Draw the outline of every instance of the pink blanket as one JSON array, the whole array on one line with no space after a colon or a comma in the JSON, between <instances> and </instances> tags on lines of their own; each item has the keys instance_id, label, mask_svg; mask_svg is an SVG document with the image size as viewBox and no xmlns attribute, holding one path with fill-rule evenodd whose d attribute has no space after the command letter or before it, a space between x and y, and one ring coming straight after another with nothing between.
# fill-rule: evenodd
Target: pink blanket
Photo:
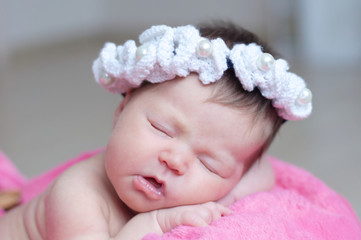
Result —
<instances>
[{"instance_id":1,"label":"pink blanket","mask_svg":"<svg viewBox=\"0 0 361 240\"><path fill-rule=\"evenodd\" d=\"M209 227L200 227L180 226L161 236L154 234L149 234L143 238L147 240L204 239L268 239L343 239L352 240L361 239L361 224L348 202L341 196L336 193L319 180L304 170L276 159L270 158L276 174L276 187L271 191L254 194L240 200L231 206L233 213L214 222ZM25 179L0 150L0 190L12 190L17 189L22 192L22 203L27 202L45 189L52 180L68 167L77 162L88 158L100 150L85 153L44 174L32 179ZM2 213L0 209L0 217Z\"/></svg>"}]
</instances>

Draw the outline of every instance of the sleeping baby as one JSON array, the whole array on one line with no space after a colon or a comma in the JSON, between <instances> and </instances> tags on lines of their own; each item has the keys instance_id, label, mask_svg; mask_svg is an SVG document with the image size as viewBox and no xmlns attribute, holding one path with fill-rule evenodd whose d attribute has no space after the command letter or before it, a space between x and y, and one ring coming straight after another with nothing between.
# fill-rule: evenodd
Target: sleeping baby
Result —
<instances>
[{"instance_id":1,"label":"sleeping baby","mask_svg":"<svg viewBox=\"0 0 361 240\"><path fill-rule=\"evenodd\" d=\"M151 27L139 36L140 47L130 40L118 46L112 43L106 43L92 66L97 83L112 93L123 94L124 98L114 113L112 133L104 151L72 166L55 179L47 189L31 201L8 211L0 220L1 239L75 239L140 239L148 233L166 233L178 225L205 226L218 218L230 214L229 205L246 195L271 189L274 182L273 170L267 158L263 157L279 129L285 121L304 119L312 112L311 91L307 88L303 79L288 71L288 63L282 59L275 59L276 55L252 33L231 24L170 27L165 25Z\"/></svg>"}]
</instances>

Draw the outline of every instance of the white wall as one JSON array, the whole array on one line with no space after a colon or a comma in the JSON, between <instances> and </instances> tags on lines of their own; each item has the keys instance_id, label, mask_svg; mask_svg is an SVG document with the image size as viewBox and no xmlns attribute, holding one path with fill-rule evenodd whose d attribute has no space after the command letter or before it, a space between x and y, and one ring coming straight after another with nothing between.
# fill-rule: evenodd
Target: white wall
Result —
<instances>
[{"instance_id":1,"label":"white wall","mask_svg":"<svg viewBox=\"0 0 361 240\"><path fill-rule=\"evenodd\" d=\"M59 1L37 0L26 1L24 0L0 0L1 25L0 36L4 45L9 53L14 50L37 46L41 46L50 42L60 42L70 38L80 37L98 32L107 21L107 5L101 0L79 0L73 1L67 0Z\"/></svg>"},{"instance_id":2,"label":"white wall","mask_svg":"<svg viewBox=\"0 0 361 240\"><path fill-rule=\"evenodd\" d=\"M53 42L100 33L121 33L125 31L138 33L151 25L158 24L170 24L168 25L195 23L203 20L216 19L227 19L235 21L257 32L264 30L264 0L250 1L231 0L227 1L210 0L158 1L146 1L142 0L124 1L80 0L73 1L69 0L58 1L36 0L0 0L1 25L0 32L0 39L6 51L11 52L15 50L38 46Z\"/></svg>"},{"instance_id":3,"label":"white wall","mask_svg":"<svg viewBox=\"0 0 361 240\"><path fill-rule=\"evenodd\" d=\"M297 1L298 7L299 38L300 52L303 56L303 58L307 58L309 63L313 65L345 65L343 67L350 65L360 64L361 60L361 0L332 1L326 0L305 0L303 1Z\"/></svg>"},{"instance_id":4,"label":"white wall","mask_svg":"<svg viewBox=\"0 0 361 240\"><path fill-rule=\"evenodd\" d=\"M211 19L216 19L231 20L237 22L246 27L252 28L255 31L261 32L264 27L264 8L266 0L255 0L251 1L245 0L229 0L225 1L213 0L193 0L171 1L151 1L133 0L126 3L122 1L109 1L109 22L115 32L123 29L130 30L133 28L143 30L151 25L160 24L177 25L192 24Z\"/></svg>"},{"instance_id":5,"label":"white wall","mask_svg":"<svg viewBox=\"0 0 361 240\"><path fill-rule=\"evenodd\" d=\"M244 0L236 0L220 1L216 0L152 1L137 0L129 1L77 0L50 1L44 0L0 0L0 61L15 50L36 46L41 46L46 43L102 33L112 33L119 34L124 31L138 33L151 25L165 23L171 25L194 23L204 20L213 19L227 19L237 22L270 39L272 43L278 43L277 48L291 49L292 40L298 43L298 54L312 64L329 64L343 62L345 66L361 60L361 13L361 1L357 0L336 1L320 0L308 0L291 2L283 0L275 0L271 1L261 0L248 1Z\"/></svg>"},{"instance_id":6,"label":"white wall","mask_svg":"<svg viewBox=\"0 0 361 240\"><path fill-rule=\"evenodd\" d=\"M5 26L5 19L4 14L5 10L3 5L4 5L3 1L1 0L0 1L0 72L2 71L3 67L7 54L6 46L5 41L5 30L4 32Z\"/></svg>"}]
</instances>

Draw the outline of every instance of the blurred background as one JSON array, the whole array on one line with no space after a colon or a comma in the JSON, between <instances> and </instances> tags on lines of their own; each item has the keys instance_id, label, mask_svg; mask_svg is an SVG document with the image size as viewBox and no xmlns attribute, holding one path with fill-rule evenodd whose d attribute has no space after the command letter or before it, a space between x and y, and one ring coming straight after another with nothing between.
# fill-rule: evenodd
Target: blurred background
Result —
<instances>
[{"instance_id":1,"label":"blurred background","mask_svg":"<svg viewBox=\"0 0 361 240\"><path fill-rule=\"evenodd\" d=\"M0 147L27 177L33 177L84 151L105 146L110 132L113 111L122 98L109 94L94 83L91 67L105 41L112 41L119 44L130 38L135 39L142 31L155 24L179 25L192 24L214 19L231 20L254 32L267 41L288 60L292 71L300 75L306 80L314 95L314 111L311 117L303 121L286 123L269 151L271 155L305 168L348 199L360 218L361 212L361 74L361 0L332 1L332 5L328 0L272 0L228 0L138 1L68 0L58 1L36 0L0 0Z\"/></svg>"}]
</instances>

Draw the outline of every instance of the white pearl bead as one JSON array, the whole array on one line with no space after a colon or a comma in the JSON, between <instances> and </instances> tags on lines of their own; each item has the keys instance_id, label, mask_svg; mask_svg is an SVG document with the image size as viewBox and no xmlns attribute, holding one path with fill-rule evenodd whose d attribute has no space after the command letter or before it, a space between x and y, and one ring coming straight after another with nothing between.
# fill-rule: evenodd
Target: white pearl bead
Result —
<instances>
[{"instance_id":1,"label":"white pearl bead","mask_svg":"<svg viewBox=\"0 0 361 240\"><path fill-rule=\"evenodd\" d=\"M109 85L114 82L114 78L110 77L109 74L104 71L101 71L100 76L100 83L103 85Z\"/></svg>"},{"instance_id":2,"label":"white pearl bead","mask_svg":"<svg viewBox=\"0 0 361 240\"><path fill-rule=\"evenodd\" d=\"M136 60L138 61L142 59L148 52L148 46L144 45L142 45L138 47L136 51Z\"/></svg>"},{"instance_id":3,"label":"white pearl bead","mask_svg":"<svg viewBox=\"0 0 361 240\"><path fill-rule=\"evenodd\" d=\"M212 50L213 51L211 42L207 39L202 39L198 44L197 48L197 52L198 56L203 57L208 57L212 54Z\"/></svg>"},{"instance_id":4,"label":"white pearl bead","mask_svg":"<svg viewBox=\"0 0 361 240\"><path fill-rule=\"evenodd\" d=\"M261 70L265 72L271 69L275 61L272 55L268 53L262 53L259 57L257 63L257 67Z\"/></svg>"},{"instance_id":5,"label":"white pearl bead","mask_svg":"<svg viewBox=\"0 0 361 240\"><path fill-rule=\"evenodd\" d=\"M306 105L312 101L312 93L308 88L304 88L299 95L298 100L299 103L303 105Z\"/></svg>"}]
</instances>

